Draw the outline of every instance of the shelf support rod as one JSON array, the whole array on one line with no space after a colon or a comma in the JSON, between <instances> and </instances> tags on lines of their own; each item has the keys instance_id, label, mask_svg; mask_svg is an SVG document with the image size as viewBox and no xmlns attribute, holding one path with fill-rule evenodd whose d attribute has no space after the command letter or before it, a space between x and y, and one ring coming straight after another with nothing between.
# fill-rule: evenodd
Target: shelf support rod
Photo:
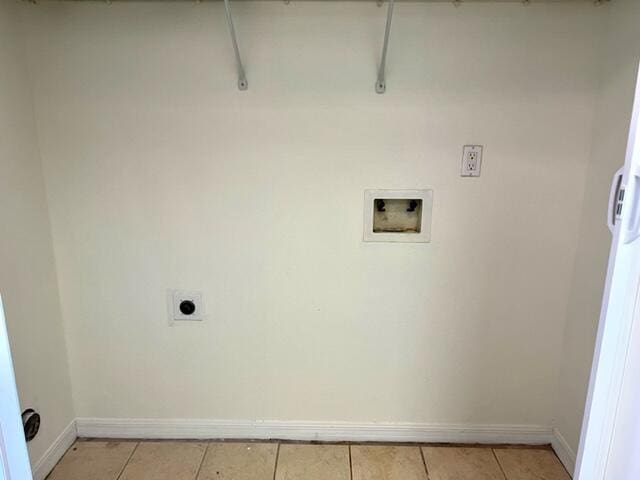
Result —
<instances>
[{"instance_id":1,"label":"shelf support rod","mask_svg":"<svg viewBox=\"0 0 640 480\"><path fill-rule=\"evenodd\" d=\"M393 12L394 4L394 0L388 0L388 8L386 24L384 41L381 60L378 73L376 84L376 92L380 94L384 93L386 89L385 72L387 51Z\"/></svg>"},{"instance_id":2,"label":"shelf support rod","mask_svg":"<svg viewBox=\"0 0 640 480\"><path fill-rule=\"evenodd\" d=\"M238 86L239 90L247 90L248 84L242 62L236 37L236 34L231 14L230 7L230 0L224 0L225 11L231 37L236 59L236 63L238 72Z\"/></svg>"}]
</instances>

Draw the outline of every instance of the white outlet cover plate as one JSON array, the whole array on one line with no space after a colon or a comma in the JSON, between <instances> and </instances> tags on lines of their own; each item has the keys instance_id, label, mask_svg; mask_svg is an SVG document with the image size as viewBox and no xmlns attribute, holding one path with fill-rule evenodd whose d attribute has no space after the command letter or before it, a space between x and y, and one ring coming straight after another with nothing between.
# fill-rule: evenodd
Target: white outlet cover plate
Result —
<instances>
[{"instance_id":1,"label":"white outlet cover plate","mask_svg":"<svg viewBox=\"0 0 640 480\"><path fill-rule=\"evenodd\" d=\"M181 324L194 321L203 321L205 316L203 301L203 294L199 291L173 290L168 290L167 297L169 320L169 325ZM181 312L179 306L184 300L189 300L194 303L196 308L194 313L190 315L186 315Z\"/></svg>"},{"instance_id":2,"label":"white outlet cover plate","mask_svg":"<svg viewBox=\"0 0 640 480\"><path fill-rule=\"evenodd\" d=\"M479 177L481 173L481 169L483 149L483 145L465 145L463 148L463 152L461 170L461 177Z\"/></svg>"},{"instance_id":3,"label":"white outlet cover plate","mask_svg":"<svg viewBox=\"0 0 640 480\"><path fill-rule=\"evenodd\" d=\"M370 242L414 243L427 243L431 241L431 223L433 199L433 189L407 190L365 189L364 202L364 227L363 242ZM374 205L375 200L380 198L385 199L422 199L421 231L417 233L385 232L374 232L373 227Z\"/></svg>"}]
</instances>

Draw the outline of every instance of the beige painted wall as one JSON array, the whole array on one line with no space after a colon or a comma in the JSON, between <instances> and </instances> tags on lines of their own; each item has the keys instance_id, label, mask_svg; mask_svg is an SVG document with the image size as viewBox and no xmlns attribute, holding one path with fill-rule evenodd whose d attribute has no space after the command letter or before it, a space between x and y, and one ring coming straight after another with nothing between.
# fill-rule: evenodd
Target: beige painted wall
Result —
<instances>
[{"instance_id":1,"label":"beige painted wall","mask_svg":"<svg viewBox=\"0 0 640 480\"><path fill-rule=\"evenodd\" d=\"M549 424L553 414L567 303L571 285L598 86L598 51L603 11L590 5L480 4L454 8L449 4L398 4L389 55L387 95L375 95L374 86L385 12L373 3L292 2L237 3L234 7L250 85L248 92L239 92L221 3L161 4L44 3L24 6L42 152L50 203L76 410L79 416ZM431 245L362 244L362 201L364 188L426 188L435 189ZM167 326L165 289L203 289L209 314L204 324L179 328ZM481 179L459 178L462 145L484 143L485 155Z\"/></svg>"},{"instance_id":2,"label":"beige painted wall","mask_svg":"<svg viewBox=\"0 0 640 480\"><path fill-rule=\"evenodd\" d=\"M42 416L41 432L28 446L32 462L39 460L45 451L74 418L67 358L60 309L49 220L35 126L31 93L24 58L23 40L16 8L17 2L2 0L0 4L0 226L0 293L3 297L21 406L35 408Z\"/></svg>"},{"instance_id":3,"label":"beige painted wall","mask_svg":"<svg viewBox=\"0 0 640 480\"><path fill-rule=\"evenodd\" d=\"M637 35L640 18L640 3L634 0L618 0L607 8L606 23L607 36L602 47L602 64L601 81L591 155L582 210L579 245L574 271L560 366L561 370L555 425L576 453L577 451L602 296L611 236L606 226L606 213L610 185L613 174L624 162L627 138L637 72L640 59L640 46Z\"/></svg>"}]
</instances>

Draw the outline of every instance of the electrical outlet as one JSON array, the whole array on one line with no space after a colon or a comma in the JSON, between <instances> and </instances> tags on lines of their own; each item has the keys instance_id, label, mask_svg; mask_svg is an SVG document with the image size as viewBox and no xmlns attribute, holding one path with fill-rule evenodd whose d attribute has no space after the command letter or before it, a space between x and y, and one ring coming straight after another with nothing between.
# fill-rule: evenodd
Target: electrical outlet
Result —
<instances>
[{"instance_id":1,"label":"electrical outlet","mask_svg":"<svg viewBox=\"0 0 640 480\"><path fill-rule=\"evenodd\" d=\"M462 165L461 170L461 176L466 177L479 177L481 171L482 153L483 147L480 145L466 145L463 149Z\"/></svg>"},{"instance_id":2,"label":"electrical outlet","mask_svg":"<svg viewBox=\"0 0 640 480\"><path fill-rule=\"evenodd\" d=\"M170 290L167 293L167 299L169 315L169 320L170 324L175 324L175 322L192 321L200 321L204 320L204 316L203 297L202 292L194 291Z\"/></svg>"}]
</instances>

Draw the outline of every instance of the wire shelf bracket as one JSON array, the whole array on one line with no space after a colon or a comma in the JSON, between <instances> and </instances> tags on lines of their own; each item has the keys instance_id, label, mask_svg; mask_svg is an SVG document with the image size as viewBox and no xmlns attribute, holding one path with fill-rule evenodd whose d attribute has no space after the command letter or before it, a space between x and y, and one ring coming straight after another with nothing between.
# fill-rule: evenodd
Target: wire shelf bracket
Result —
<instances>
[{"instance_id":1,"label":"wire shelf bracket","mask_svg":"<svg viewBox=\"0 0 640 480\"><path fill-rule=\"evenodd\" d=\"M377 93L381 94L385 93L386 89L385 69L386 65L386 59L388 47L391 26L394 4L394 0L388 0L388 7L384 41L381 60L380 64L375 88Z\"/></svg>"},{"instance_id":2,"label":"wire shelf bracket","mask_svg":"<svg viewBox=\"0 0 640 480\"><path fill-rule=\"evenodd\" d=\"M239 90L248 90L248 82L246 78L245 71L243 66L237 41L236 34L231 14L230 5L230 0L224 0L225 11L230 33L235 55L238 74L238 86Z\"/></svg>"}]
</instances>

